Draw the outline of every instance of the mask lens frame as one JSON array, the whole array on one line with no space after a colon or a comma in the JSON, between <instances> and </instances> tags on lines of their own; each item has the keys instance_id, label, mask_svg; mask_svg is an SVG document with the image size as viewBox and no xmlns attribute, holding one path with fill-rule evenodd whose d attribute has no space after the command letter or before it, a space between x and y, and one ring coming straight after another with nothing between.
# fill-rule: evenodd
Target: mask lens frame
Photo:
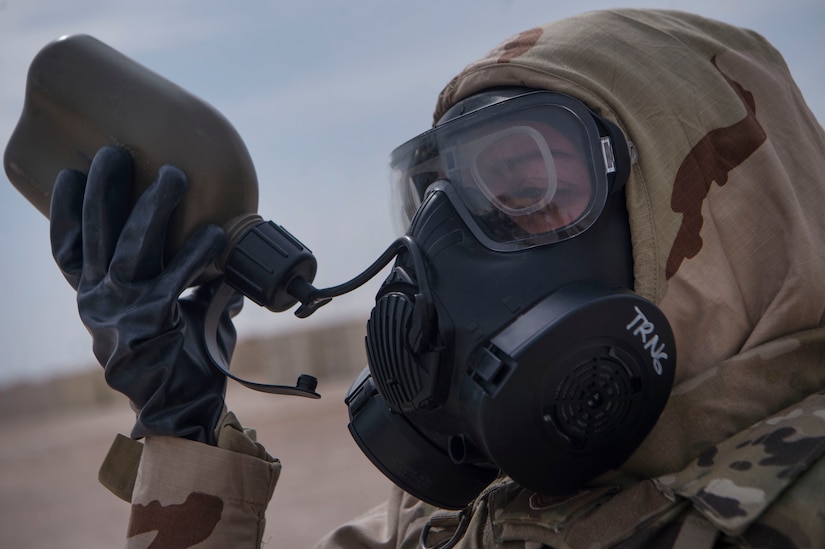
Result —
<instances>
[{"instance_id":1,"label":"mask lens frame","mask_svg":"<svg viewBox=\"0 0 825 549\"><path fill-rule=\"evenodd\" d=\"M597 124L598 117L581 102L569 96L553 92L539 91L515 96L460 116L443 123L396 148L390 156L391 202L397 231L405 233L425 196L435 181L446 181L455 192L449 193L451 200L468 227L485 246L498 251L518 250L569 239L589 228L599 216L611 189L611 174L616 168L606 162L605 147L610 154L617 145ZM517 170L529 165L530 176L518 175ZM511 164L516 166L502 182L501 174L510 169Z\"/></svg>"}]
</instances>

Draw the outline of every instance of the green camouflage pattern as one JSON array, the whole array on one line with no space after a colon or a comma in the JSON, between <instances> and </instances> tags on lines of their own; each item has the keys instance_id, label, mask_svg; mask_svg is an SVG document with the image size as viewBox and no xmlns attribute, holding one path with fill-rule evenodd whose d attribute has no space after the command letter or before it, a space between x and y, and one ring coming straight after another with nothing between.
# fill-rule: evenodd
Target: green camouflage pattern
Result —
<instances>
[{"instance_id":1,"label":"green camouflage pattern","mask_svg":"<svg viewBox=\"0 0 825 549\"><path fill-rule=\"evenodd\" d=\"M436 547L457 534L456 548L490 547L513 549L548 547L557 549L638 548L680 548L767 547L787 549L817 549L825 540L825 509L822 502L825 485L825 393L818 393L708 449L683 471L651 480L615 479L566 498L552 498L526 490L505 478L493 484L475 501L467 529L460 531L461 513L439 511L397 490L390 503L375 510L355 524L335 532L317 546L321 549L369 546L370 534L397 532L397 537L385 537L382 547L417 548L422 530L430 523L427 547Z\"/></svg>"},{"instance_id":2,"label":"green camouflage pattern","mask_svg":"<svg viewBox=\"0 0 825 549\"><path fill-rule=\"evenodd\" d=\"M801 537L785 547L811 547L811 541L802 539L805 533L819 531L819 540L825 532L825 507L823 503L825 477L822 473L825 462L822 458L825 453L825 394L818 393L791 407L782 413L760 422L720 444L709 447L686 469L676 474L656 478L657 485L667 496L686 498L708 519L723 532L732 536L739 536L748 530L749 526L779 500L781 504L773 509L773 514L782 514L786 523L794 525L792 532ZM801 513L783 511L781 498L791 486L795 498L805 497L806 503ZM796 482L803 476L809 476L804 485ZM813 473L815 464L820 474Z\"/></svg>"}]
</instances>

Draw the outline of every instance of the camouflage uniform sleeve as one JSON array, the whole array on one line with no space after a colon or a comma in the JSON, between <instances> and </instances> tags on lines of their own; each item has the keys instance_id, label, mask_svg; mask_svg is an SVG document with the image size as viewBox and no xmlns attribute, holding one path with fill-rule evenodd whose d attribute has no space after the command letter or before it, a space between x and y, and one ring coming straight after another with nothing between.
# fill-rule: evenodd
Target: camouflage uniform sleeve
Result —
<instances>
[{"instance_id":1,"label":"camouflage uniform sleeve","mask_svg":"<svg viewBox=\"0 0 825 549\"><path fill-rule=\"evenodd\" d=\"M147 437L143 445L119 435L100 471L100 481L119 497L131 501L131 512L126 545L127 549L175 549L196 546L202 548L260 548L265 525L265 511L279 477L281 464L269 455L255 439L254 431L242 428L230 412L224 416L217 430L218 447L173 437Z\"/></svg>"}]
</instances>

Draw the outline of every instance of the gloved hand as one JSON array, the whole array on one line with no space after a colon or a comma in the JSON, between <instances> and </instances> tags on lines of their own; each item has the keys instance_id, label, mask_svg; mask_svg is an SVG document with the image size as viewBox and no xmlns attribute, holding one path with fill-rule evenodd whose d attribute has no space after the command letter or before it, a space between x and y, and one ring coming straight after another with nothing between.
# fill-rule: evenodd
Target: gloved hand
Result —
<instances>
[{"instance_id":1,"label":"gloved hand","mask_svg":"<svg viewBox=\"0 0 825 549\"><path fill-rule=\"evenodd\" d=\"M223 411L226 377L210 363L205 343L203 326L206 312L221 279L202 285L184 297L180 296L221 252L227 241L222 229L213 225L204 227L191 237L169 263L164 266L164 244L169 216L186 191L187 179L179 169L166 165L130 211L133 170L131 158L122 148L105 147L95 155L87 176L77 171L63 170L57 177L52 196L50 232L53 256L68 282L77 290L78 314L92 336L94 354L104 368L107 385L128 396L138 414L132 435L133 439L153 435L177 436L215 445L214 429ZM242 296L236 294L220 318L217 343L227 365L237 339L231 319L241 308Z\"/></svg>"}]
</instances>

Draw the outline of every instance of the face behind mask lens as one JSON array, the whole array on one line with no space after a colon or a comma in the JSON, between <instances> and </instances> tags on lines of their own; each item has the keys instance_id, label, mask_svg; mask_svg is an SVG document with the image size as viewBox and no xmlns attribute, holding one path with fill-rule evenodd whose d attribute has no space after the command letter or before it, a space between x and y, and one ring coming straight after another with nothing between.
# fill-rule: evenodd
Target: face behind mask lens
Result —
<instances>
[{"instance_id":1,"label":"face behind mask lens","mask_svg":"<svg viewBox=\"0 0 825 549\"><path fill-rule=\"evenodd\" d=\"M431 184L442 179L448 181L459 194L464 207L461 213L478 239L492 249L505 250L519 249L567 239L587 229L599 215L608 193L608 175L615 170L612 156L603 153L612 151L609 135L601 135L591 112L581 103L567 96L548 92L539 92L521 96L486 107L444 123L397 148L391 155L391 188L397 228L405 232Z\"/></svg>"},{"instance_id":2,"label":"face behind mask lens","mask_svg":"<svg viewBox=\"0 0 825 549\"><path fill-rule=\"evenodd\" d=\"M448 165L461 166L462 152L469 167L469 173L460 167L445 174L444 178L457 181L465 196L470 194L475 184L490 204L508 215L518 218L535 212L546 207L553 201L557 186L557 178L553 156L543 135L531 126L519 125L495 131L476 139L461 144L444 153L449 157Z\"/></svg>"}]
</instances>

